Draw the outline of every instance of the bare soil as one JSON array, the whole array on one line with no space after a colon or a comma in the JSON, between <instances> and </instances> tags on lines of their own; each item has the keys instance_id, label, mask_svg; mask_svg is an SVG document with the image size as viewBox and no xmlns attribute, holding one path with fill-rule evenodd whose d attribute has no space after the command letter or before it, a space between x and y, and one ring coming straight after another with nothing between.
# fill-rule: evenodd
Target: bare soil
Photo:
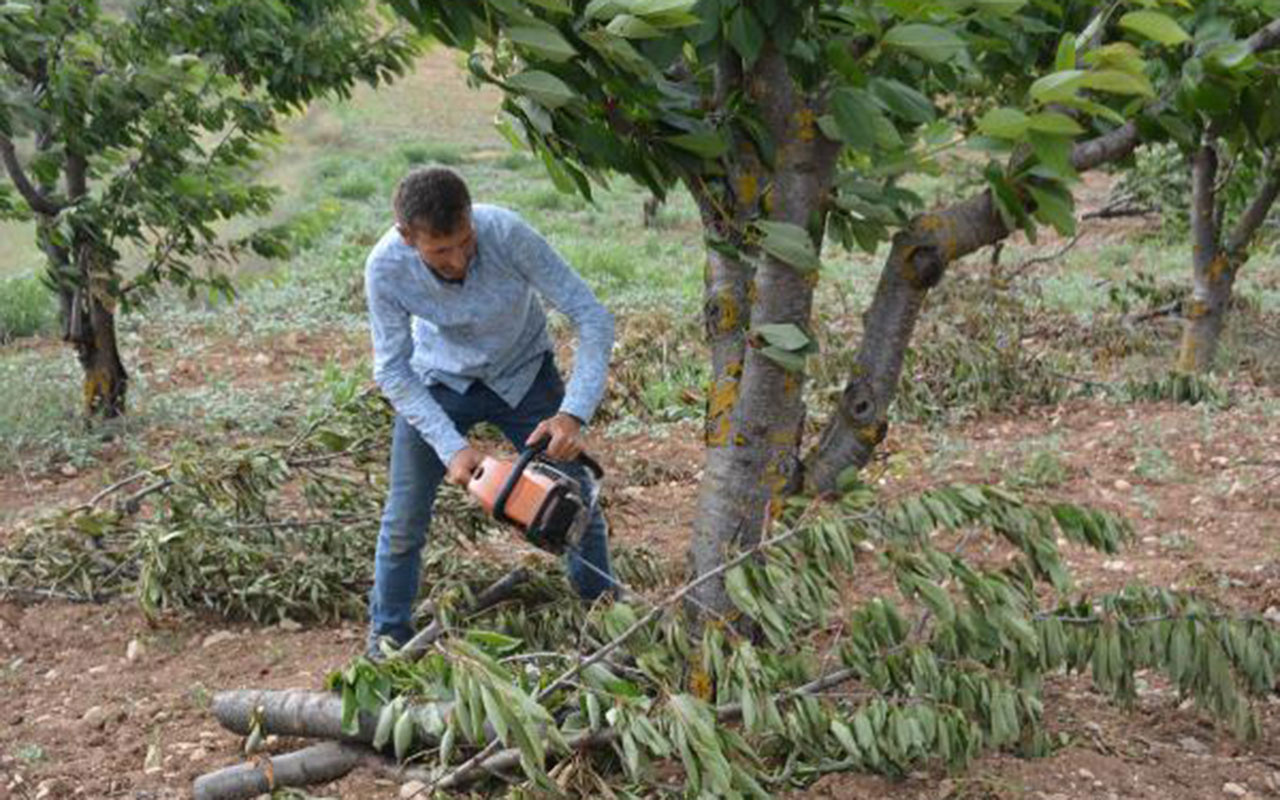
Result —
<instances>
[{"instance_id":1,"label":"bare soil","mask_svg":"<svg viewBox=\"0 0 1280 800\"><path fill-rule=\"evenodd\" d=\"M205 709L212 691L236 687L318 688L327 672L343 666L362 646L362 623L303 629L228 627L224 621L182 616L151 626L129 601L98 606L55 603L0 605L0 798L75 797L177 798L187 796L196 775L240 760L238 739L220 729ZM1068 472L1064 483L1042 492L1123 512L1137 525L1136 543L1113 559L1073 548L1068 555L1083 589L1096 590L1137 582L1201 591L1240 609L1262 614L1280 604L1280 464L1276 457L1280 431L1253 403L1215 414L1208 438L1201 409L1169 404L1124 407L1090 399L1013 417L977 420L950 435L971 442L973 459L957 458L933 474L871 473L890 494L915 490L938 480L981 481L1020 470L1031 442L1054 441ZM1264 736L1259 742L1241 743L1178 700L1153 677L1134 710L1117 709L1080 679L1055 679L1050 686L1046 717L1065 745L1049 758L1028 761L1005 754L987 755L963 775L920 773L899 782L867 776L829 775L797 797L1018 798L1225 798L1238 787L1253 797L1280 796L1280 704L1273 700L1263 708ZM593 443L615 477L610 502L614 537L655 549L677 574L683 567L683 546L695 505L700 456L696 427L689 426L662 440L636 435ZM100 484L100 469L32 493L31 504L48 509L84 498ZM395 797L395 782L359 773L315 792L347 798ZM901 427L887 444L891 459L924 459L934 444L927 430ZM1149 464L1153 447L1166 455L1157 468ZM271 749L283 752L294 743L274 742ZM140 652L127 659L131 641Z\"/></svg>"}]
</instances>

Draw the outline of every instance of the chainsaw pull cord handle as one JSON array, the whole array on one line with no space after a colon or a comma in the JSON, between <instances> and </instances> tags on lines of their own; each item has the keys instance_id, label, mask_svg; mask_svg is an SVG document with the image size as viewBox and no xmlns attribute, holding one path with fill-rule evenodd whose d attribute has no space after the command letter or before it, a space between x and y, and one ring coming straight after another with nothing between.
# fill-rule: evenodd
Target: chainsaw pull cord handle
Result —
<instances>
[{"instance_id":1,"label":"chainsaw pull cord handle","mask_svg":"<svg viewBox=\"0 0 1280 800\"><path fill-rule=\"evenodd\" d=\"M549 435L545 435L522 451L495 499L492 514L499 522L514 523L505 513L505 505L524 471L533 460L544 453L552 440ZM579 454L576 460L592 472L597 482L603 478L604 471L600 463L584 452Z\"/></svg>"}]
</instances>

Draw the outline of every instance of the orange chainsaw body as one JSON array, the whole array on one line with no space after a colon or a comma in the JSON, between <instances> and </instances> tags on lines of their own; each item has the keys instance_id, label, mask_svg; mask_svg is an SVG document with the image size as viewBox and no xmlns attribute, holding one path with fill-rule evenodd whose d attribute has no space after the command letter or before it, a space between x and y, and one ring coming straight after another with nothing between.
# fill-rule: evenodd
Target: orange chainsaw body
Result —
<instances>
[{"instance_id":1,"label":"orange chainsaw body","mask_svg":"<svg viewBox=\"0 0 1280 800\"><path fill-rule=\"evenodd\" d=\"M523 529L528 529L533 523L556 485L553 479L537 471L525 470L516 483L506 501L504 513L510 520ZM468 485L468 490L477 499L488 514L493 515L496 502L513 469L512 462L485 456Z\"/></svg>"},{"instance_id":2,"label":"orange chainsaw body","mask_svg":"<svg viewBox=\"0 0 1280 800\"><path fill-rule=\"evenodd\" d=\"M468 484L468 492L478 500L487 513L500 522L509 523L520 529L528 541L538 547L557 554L576 549L588 523L595 498L584 494L584 485L539 458L548 444L545 439L523 452L514 462L488 457L484 458ZM604 474L597 462L584 454L578 457L599 479Z\"/></svg>"}]
</instances>

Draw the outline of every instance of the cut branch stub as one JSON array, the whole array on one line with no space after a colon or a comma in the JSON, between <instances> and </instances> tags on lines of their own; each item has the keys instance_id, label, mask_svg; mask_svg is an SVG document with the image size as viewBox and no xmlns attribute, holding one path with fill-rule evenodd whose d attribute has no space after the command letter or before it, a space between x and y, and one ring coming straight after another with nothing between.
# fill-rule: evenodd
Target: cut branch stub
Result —
<instances>
[{"instance_id":1,"label":"cut branch stub","mask_svg":"<svg viewBox=\"0 0 1280 800\"><path fill-rule=\"evenodd\" d=\"M273 792L276 788L309 786L336 780L344 776L361 763L368 754L361 748L336 742L325 742L292 753L228 767L196 778L193 788L193 797L197 800L242 800Z\"/></svg>"}]
</instances>

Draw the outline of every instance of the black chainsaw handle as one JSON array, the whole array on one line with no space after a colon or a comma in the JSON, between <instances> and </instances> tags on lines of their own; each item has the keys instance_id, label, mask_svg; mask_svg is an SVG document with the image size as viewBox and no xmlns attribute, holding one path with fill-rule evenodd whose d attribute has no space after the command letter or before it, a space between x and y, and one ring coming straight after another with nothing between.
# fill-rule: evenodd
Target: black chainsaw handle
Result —
<instances>
[{"instance_id":1,"label":"black chainsaw handle","mask_svg":"<svg viewBox=\"0 0 1280 800\"><path fill-rule=\"evenodd\" d=\"M550 435L545 435L521 452L494 501L493 516L500 522L515 523L505 514L505 505L524 471L531 462L545 452L551 441ZM591 456L583 452L575 459L593 473L595 480L600 481L604 475L603 467Z\"/></svg>"}]
</instances>

